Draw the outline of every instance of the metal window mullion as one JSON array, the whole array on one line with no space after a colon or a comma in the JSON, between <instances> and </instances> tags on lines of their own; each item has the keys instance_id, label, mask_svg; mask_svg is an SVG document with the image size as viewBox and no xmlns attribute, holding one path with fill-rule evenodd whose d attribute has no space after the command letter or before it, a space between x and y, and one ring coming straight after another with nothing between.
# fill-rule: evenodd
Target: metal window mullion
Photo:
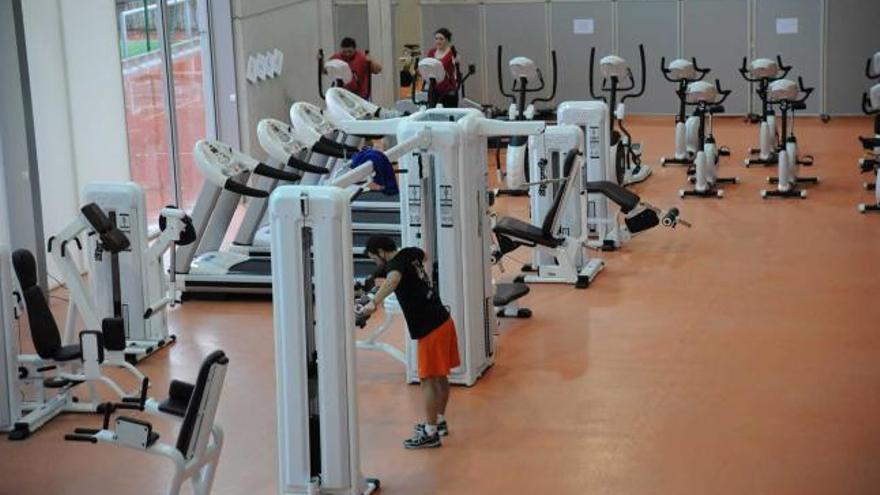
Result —
<instances>
[{"instance_id":1,"label":"metal window mullion","mask_svg":"<svg viewBox=\"0 0 880 495\"><path fill-rule=\"evenodd\" d=\"M158 0L159 4L157 24L161 42L162 68L162 74L164 83L166 111L166 127L169 141L170 165L174 205L181 206L179 177L179 158L176 113L173 73L173 64L171 44L167 31L167 0ZM175 266L176 260L176 249L170 249L170 266ZM172 283L176 281L175 270L170 270L170 279Z\"/></svg>"}]
</instances>

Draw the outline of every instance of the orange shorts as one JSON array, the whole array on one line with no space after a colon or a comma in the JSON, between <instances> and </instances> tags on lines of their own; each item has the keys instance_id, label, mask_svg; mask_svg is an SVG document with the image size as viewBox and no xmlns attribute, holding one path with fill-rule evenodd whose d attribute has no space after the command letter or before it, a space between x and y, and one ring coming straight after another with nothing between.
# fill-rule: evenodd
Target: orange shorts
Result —
<instances>
[{"instance_id":1,"label":"orange shorts","mask_svg":"<svg viewBox=\"0 0 880 495\"><path fill-rule=\"evenodd\" d=\"M444 377L449 375L450 371L460 365L460 358L458 349L457 334L453 320L450 317L447 321L424 337L418 340L418 353L419 375L420 379Z\"/></svg>"}]
</instances>

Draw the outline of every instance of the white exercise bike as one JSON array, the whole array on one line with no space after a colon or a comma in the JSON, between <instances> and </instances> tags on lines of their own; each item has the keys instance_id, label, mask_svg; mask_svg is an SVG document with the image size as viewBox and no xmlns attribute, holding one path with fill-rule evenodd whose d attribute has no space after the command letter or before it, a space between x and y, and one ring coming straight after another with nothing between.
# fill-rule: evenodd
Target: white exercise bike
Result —
<instances>
[{"instance_id":1,"label":"white exercise bike","mask_svg":"<svg viewBox=\"0 0 880 495\"><path fill-rule=\"evenodd\" d=\"M717 184L725 183L736 184L739 180L735 177L718 177L718 170L720 153L712 132L712 119L714 114L724 112L723 103L731 93L731 90L721 90L720 81L716 79L714 84L704 81L698 81L690 83L682 96L688 105L696 106L694 114L698 120L697 129L698 150L694 159L693 176L689 179L694 185L693 190L681 190L680 195L683 199L688 196L706 198L712 197L719 198L723 197L723 190L717 188Z\"/></svg>"},{"instance_id":2,"label":"white exercise bike","mask_svg":"<svg viewBox=\"0 0 880 495\"><path fill-rule=\"evenodd\" d=\"M771 82L767 88L766 97L768 104L779 106L781 125L780 138L785 145L776 152L778 171L778 177L768 177L768 182L777 186L775 190L761 190L762 198L774 197L787 198L807 198L807 192L797 187L802 184L819 184L819 177L799 177L799 168L806 162L800 157L797 140L794 134L794 110L802 110L806 108L805 102L814 89L804 87L802 78L798 77L798 83L787 79L782 79Z\"/></svg>"},{"instance_id":3,"label":"white exercise bike","mask_svg":"<svg viewBox=\"0 0 880 495\"><path fill-rule=\"evenodd\" d=\"M676 84L675 92L679 103L678 112L675 118L675 151L673 157L662 157L660 161L661 166L674 165L687 165L691 174L697 153L702 147L699 140L700 118L695 114L687 116L687 89L690 84L704 79L711 69L699 67L695 58L688 59L674 59L666 66L666 57L661 57L661 72L666 80ZM723 146L718 149L719 156L729 156L730 151Z\"/></svg>"}]
</instances>

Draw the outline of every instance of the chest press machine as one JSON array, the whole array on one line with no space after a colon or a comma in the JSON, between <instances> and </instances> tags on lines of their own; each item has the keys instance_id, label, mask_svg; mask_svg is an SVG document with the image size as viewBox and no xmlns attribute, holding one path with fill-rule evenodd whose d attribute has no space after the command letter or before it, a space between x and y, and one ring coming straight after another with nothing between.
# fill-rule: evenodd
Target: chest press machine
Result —
<instances>
[{"instance_id":1,"label":"chest press machine","mask_svg":"<svg viewBox=\"0 0 880 495\"><path fill-rule=\"evenodd\" d=\"M196 237L190 218L180 209L168 207L162 209L159 220L161 232L157 240L151 244L148 240L145 193L139 185L129 182L97 182L86 185L82 195L84 204L89 205L63 231L48 240L48 251L61 273L61 279L69 291L70 302L68 306L63 342L72 343L79 315L87 329L101 328L103 315L111 315L120 319L124 326L126 341L125 356L132 362L139 361L175 341L176 337L169 333L166 309L176 304L179 298L163 267L162 258L166 251L192 243ZM83 281L80 269L72 255L74 245L82 248L80 237L88 231L85 252L90 275L88 287ZM93 234L112 231L119 234L118 242L108 242L117 238Z\"/></svg>"}]
</instances>

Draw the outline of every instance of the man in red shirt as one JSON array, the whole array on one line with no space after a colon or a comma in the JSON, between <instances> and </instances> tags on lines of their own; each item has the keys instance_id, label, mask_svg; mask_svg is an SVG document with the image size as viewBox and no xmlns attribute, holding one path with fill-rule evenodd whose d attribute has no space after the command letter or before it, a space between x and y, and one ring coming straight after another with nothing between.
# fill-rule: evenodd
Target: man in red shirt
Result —
<instances>
[{"instance_id":1,"label":"man in red shirt","mask_svg":"<svg viewBox=\"0 0 880 495\"><path fill-rule=\"evenodd\" d=\"M339 51L332 55L331 59L342 60L348 64L353 74L352 81L347 84L345 88L366 99L370 100L370 78L372 74L377 74L381 73L382 69L381 65L373 60L366 54L362 51L358 50L355 40L349 37L345 37L341 42Z\"/></svg>"}]
</instances>

